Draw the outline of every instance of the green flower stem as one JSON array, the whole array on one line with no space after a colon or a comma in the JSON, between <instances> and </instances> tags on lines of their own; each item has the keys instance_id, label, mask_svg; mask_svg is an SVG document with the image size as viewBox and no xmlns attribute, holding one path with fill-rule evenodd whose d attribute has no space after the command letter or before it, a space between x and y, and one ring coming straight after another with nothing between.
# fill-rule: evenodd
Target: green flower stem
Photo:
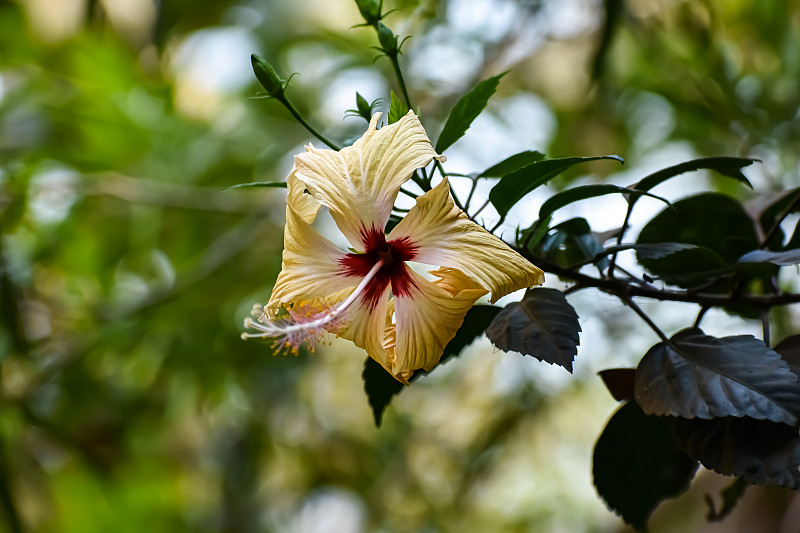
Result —
<instances>
[{"instance_id":1,"label":"green flower stem","mask_svg":"<svg viewBox=\"0 0 800 533\"><path fill-rule=\"evenodd\" d=\"M694 323L693 327L698 328L699 328L703 317L710 308L709 306L701 306L700 310Z\"/></svg>"},{"instance_id":2,"label":"green flower stem","mask_svg":"<svg viewBox=\"0 0 800 533\"><path fill-rule=\"evenodd\" d=\"M403 188L400 188L400 192L413 199L419 198L417 197L420 196L416 194Z\"/></svg>"},{"instance_id":3,"label":"green flower stem","mask_svg":"<svg viewBox=\"0 0 800 533\"><path fill-rule=\"evenodd\" d=\"M637 314L659 337L664 343L669 344L669 339L655 323L633 300L630 296L618 296L623 302L625 304Z\"/></svg>"},{"instance_id":4,"label":"green flower stem","mask_svg":"<svg viewBox=\"0 0 800 533\"><path fill-rule=\"evenodd\" d=\"M275 97L284 105L300 124L304 126L309 132L321 141L334 150L339 151L340 147L325 137L306 121L294 106L285 96Z\"/></svg>"},{"instance_id":5,"label":"green flower stem","mask_svg":"<svg viewBox=\"0 0 800 533\"><path fill-rule=\"evenodd\" d=\"M470 217L471 220L475 221L476 217L489 205L490 201L488 198Z\"/></svg>"},{"instance_id":6,"label":"green flower stem","mask_svg":"<svg viewBox=\"0 0 800 533\"><path fill-rule=\"evenodd\" d=\"M617 236L617 241L616 245L619 246L622 242L623 237L628 228L633 208L635 202L632 198L628 204L626 214L622 225ZM616 262L618 253L614 252L609 262L608 272L607 276L613 278L616 266Z\"/></svg>"},{"instance_id":7,"label":"green flower stem","mask_svg":"<svg viewBox=\"0 0 800 533\"><path fill-rule=\"evenodd\" d=\"M473 197L477 187L478 181L477 179L472 179L472 181L471 188L465 203L464 208L465 213L469 208Z\"/></svg>"},{"instance_id":8,"label":"green flower stem","mask_svg":"<svg viewBox=\"0 0 800 533\"><path fill-rule=\"evenodd\" d=\"M770 335L769 308L765 307L761 309L760 313L761 323L762 321L763 342L768 346L771 344Z\"/></svg>"},{"instance_id":9,"label":"green flower stem","mask_svg":"<svg viewBox=\"0 0 800 533\"><path fill-rule=\"evenodd\" d=\"M399 64L398 58L398 54L393 54L388 56L392 63L393 68L397 77L406 105L408 109L412 109L412 105L410 99Z\"/></svg>"}]
</instances>

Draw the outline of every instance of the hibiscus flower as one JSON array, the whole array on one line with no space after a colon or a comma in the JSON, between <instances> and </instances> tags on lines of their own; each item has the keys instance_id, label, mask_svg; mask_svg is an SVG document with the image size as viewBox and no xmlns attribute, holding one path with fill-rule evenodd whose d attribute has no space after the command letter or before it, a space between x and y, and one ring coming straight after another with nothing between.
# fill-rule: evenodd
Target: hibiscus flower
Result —
<instances>
[{"instance_id":1,"label":"hibiscus flower","mask_svg":"<svg viewBox=\"0 0 800 533\"><path fill-rule=\"evenodd\" d=\"M244 326L257 330L242 337L274 337L278 343L294 351L305 341L313 351L317 339L328 332L353 342L405 385L415 369L431 370L438 362L447 343L453 338L469 309L484 295L490 294L490 302L519 289L543 283L543 272L473 221L453 201L447 179L416 199L416 204L387 235L385 229L401 185L412 177L413 171L445 156L437 155L416 115L411 111L397 123L377 129L380 114L374 115L365 134L352 145L339 151L306 147L306 152L295 156L294 167L287 181L288 191L282 268L267 306L256 309L257 320L247 319ZM322 204L327 207L336 225L352 247L351 251L343 250L318 233L312 225ZM429 272L433 281L408 267L408 261L440 267Z\"/></svg>"}]
</instances>

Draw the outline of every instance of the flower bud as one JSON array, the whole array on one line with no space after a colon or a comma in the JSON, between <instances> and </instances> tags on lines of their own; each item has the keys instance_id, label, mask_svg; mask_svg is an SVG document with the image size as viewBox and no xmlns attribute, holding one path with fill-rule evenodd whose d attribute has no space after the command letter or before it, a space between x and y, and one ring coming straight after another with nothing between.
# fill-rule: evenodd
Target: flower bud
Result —
<instances>
[{"instance_id":1,"label":"flower bud","mask_svg":"<svg viewBox=\"0 0 800 533\"><path fill-rule=\"evenodd\" d=\"M368 25L375 25L380 21L381 17L382 0L356 0L356 3L361 14Z\"/></svg>"},{"instance_id":2,"label":"flower bud","mask_svg":"<svg viewBox=\"0 0 800 533\"><path fill-rule=\"evenodd\" d=\"M378 22L377 32L382 51L388 56L396 56L399 51L397 37L390 28L381 22Z\"/></svg>"},{"instance_id":3,"label":"flower bud","mask_svg":"<svg viewBox=\"0 0 800 533\"><path fill-rule=\"evenodd\" d=\"M260 83L267 92L270 97L278 97L282 96L286 86L286 82L280 78L272 66L265 60L255 54L251 54L251 62L256 77Z\"/></svg>"}]
</instances>

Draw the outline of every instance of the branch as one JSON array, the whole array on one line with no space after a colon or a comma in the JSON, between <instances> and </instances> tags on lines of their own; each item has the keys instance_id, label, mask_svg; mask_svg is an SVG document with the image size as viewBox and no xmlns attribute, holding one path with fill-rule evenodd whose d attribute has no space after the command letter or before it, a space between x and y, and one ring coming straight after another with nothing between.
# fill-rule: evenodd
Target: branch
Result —
<instances>
[{"instance_id":1,"label":"branch","mask_svg":"<svg viewBox=\"0 0 800 533\"><path fill-rule=\"evenodd\" d=\"M537 266L547 272L580 284L585 287L592 287L624 299L628 297L643 297L661 301L671 301L693 303L706 307L725 307L738 304L749 304L764 308L800 303L800 294L786 293L771 295L760 295L740 294L730 295L705 293L682 290L667 290L634 285L624 279L614 278L594 278L571 269L562 267L558 264L542 258L534 256L526 250L519 248L515 248L517 252Z\"/></svg>"}]
</instances>

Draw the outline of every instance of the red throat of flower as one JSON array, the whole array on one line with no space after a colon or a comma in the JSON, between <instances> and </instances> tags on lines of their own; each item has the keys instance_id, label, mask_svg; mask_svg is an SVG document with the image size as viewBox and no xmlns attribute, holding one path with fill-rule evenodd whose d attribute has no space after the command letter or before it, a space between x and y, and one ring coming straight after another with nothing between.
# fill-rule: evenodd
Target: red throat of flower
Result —
<instances>
[{"instance_id":1,"label":"red throat of flower","mask_svg":"<svg viewBox=\"0 0 800 533\"><path fill-rule=\"evenodd\" d=\"M416 255L417 247L407 236L387 242L383 230L373 227L368 229L362 228L361 235L365 253L351 253L342 258L340 263L346 275L364 277L381 260L383 265L368 284L364 291L363 300L371 311L376 307L387 286L391 285L393 296L406 296L415 285L407 271L405 261L413 260Z\"/></svg>"}]
</instances>

